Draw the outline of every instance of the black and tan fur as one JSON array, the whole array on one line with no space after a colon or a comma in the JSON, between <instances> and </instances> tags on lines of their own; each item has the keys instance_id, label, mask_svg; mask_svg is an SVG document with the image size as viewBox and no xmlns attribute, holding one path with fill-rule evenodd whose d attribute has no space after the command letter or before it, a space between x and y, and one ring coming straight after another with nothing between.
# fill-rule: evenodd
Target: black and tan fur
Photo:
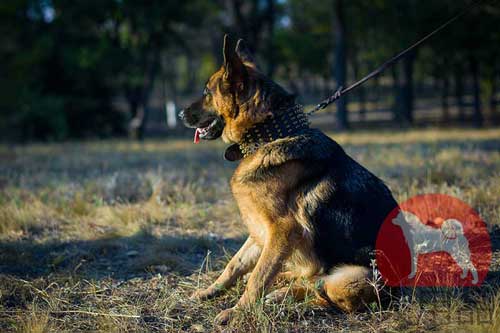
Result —
<instances>
[{"instance_id":1,"label":"black and tan fur","mask_svg":"<svg viewBox=\"0 0 500 333\"><path fill-rule=\"evenodd\" d=\"M244 274L251 272L245 291L235 307L222 311L215 320L220 323L228 322L235 308L249 305L265 295L279 273L293 279L299 278L289 294L301 299L308 291L316 294L320 304L333 305L347 311L353 311L374 298L373 288L365 281L370 277L369 262L379 228L385 217L397 204L383 182L349 157L337 143L316 129L308 129L297 135L279 139L261 146L256 152L242 159L231 180L231 189L249 233L248 239L230 261L222 274L211 286L195 293L193 297L203 299L213 297L230 287ZM260 72L240 39L235 47L226 35L224 46L224 64L208 81L202 98L181 112L181 116L188 127L206 127L206 134L202 139L214 139L221 136L227 143L240 143L247 129L295 103L294 97ZM279 299L288 293L278 290L268 295L269 300Z\"/></svg>"}]
</instances>

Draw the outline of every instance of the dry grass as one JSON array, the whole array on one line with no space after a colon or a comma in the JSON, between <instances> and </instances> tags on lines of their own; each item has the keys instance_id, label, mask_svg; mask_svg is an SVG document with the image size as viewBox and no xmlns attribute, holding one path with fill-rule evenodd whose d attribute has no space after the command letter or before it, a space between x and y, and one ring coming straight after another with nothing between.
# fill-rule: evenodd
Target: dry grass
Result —
<instances>
[{"instance_id":1,"label":"dry grass","mask_svg":"<svg viewBox=\"0 0 500 333\"><path fill-rule=\"evenodd\" d=\"M40 332L59 331L182 331L201 332L215 330L212 320L219 311L235 303L243 291L243 282L223 297L207 302L188 301L188 295L199 286L206 286L243 241L245 234L227 183L235 165L222 160L223 144L215 142L192 145L186 140L165 140L140 143L117 141L16 146L0 146L0 321L0 331ZM418 193L439 192L458 196L475 207L493 230L500 222L500 130L431 130L400 132L359 132L334 136L352 156L386 181L400 201ZM274 331L327 332L335 330L354 331L461 331L495 332L500 330L499 238L493 238L495 245L494 264L487 284L478 289L457 289L409 290L402 299L385 311L375 305L366 312L349 315L316 308L307 301L299 303L288 301L273 305L256 304L253 308L239 313L231 328L240 331Z\"/></svg>"}]
</instances>

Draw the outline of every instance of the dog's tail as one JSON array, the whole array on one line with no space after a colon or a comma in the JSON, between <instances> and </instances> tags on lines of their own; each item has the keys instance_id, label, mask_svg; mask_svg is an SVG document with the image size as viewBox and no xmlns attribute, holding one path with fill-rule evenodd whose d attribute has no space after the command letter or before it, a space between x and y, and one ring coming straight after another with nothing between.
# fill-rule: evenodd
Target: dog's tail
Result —
<instances>
[{"instance_id":1,"label":"dog's tail","mask_svg":"<svg viewBox=\"0 0 500 333\"><path fill-rule=\"evenodd\" d=\"M441 227L441 231L444 238L449 239L454 239L460 236L464 236L464 232L462 224L458 220L454 219L447 219L442 223Z\"/></svg>"},{"instance_id":2,"label":"dog's tail","mask_svg":"<svg viewBox=\"0 0 500 333\"><path fill-rule=\"evenodd\" d=\"M335 268L327 275L319 276L316 281L316 291L319 304L323 306L331 306L339 308L344 311L351 312L357 310L377 300L376 291L372 283L372 271L366 267L351 265L344 265Z\"/></svg>"}]
</instances>

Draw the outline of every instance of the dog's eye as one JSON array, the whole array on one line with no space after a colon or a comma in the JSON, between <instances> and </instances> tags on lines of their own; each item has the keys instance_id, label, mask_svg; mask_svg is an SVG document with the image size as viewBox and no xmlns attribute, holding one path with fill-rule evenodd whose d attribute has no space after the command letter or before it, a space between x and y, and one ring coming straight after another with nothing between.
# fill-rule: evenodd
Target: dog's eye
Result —
<instances>
[{"instance_id":1,"label":"dog's eye","mask_svg":"<svg viewBox=\"0 0 500 333\"><path fill-rule=\"evenodd\" d=\"M206 87L205 86L203 93L204 96L208 96L212 94L211 93L210 90Z\"/></svg>"}]
</instances>

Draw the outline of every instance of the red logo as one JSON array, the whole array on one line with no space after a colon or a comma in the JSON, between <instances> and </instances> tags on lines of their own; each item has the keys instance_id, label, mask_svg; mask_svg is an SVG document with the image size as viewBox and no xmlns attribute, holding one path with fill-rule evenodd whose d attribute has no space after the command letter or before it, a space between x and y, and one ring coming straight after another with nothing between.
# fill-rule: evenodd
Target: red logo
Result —
<instances>
[{"instance_id":1,"label":"red logo","mask_svg":"<svg viewBox=\"0 0 500 333\"><path fill-rule=\"evenodd\" d=\"M476 211L459 199L443 194L426 194L413 197L401 204L387 216L378 234L376 245L376 256L377 264L381 274L390 286L478 286L482 283L488 272L492 255L490 238L485 224Z\"/></svg>"}]
</instances>

